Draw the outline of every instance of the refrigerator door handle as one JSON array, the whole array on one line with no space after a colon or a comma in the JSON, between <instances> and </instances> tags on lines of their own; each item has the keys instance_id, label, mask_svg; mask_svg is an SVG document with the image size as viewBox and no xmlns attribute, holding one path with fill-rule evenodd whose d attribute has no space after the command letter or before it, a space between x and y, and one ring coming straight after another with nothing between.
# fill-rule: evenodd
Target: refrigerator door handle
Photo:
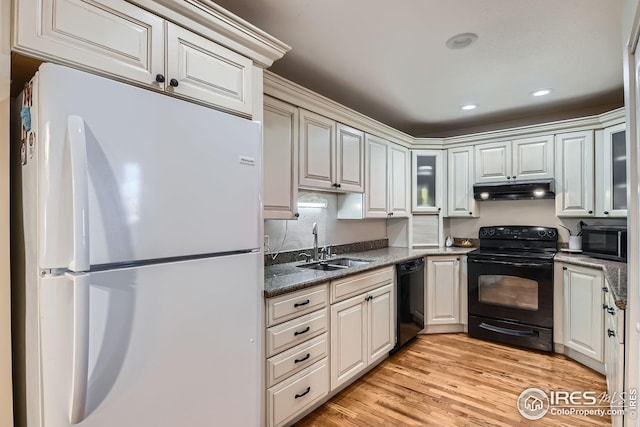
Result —
<instances>
[{"instance_id":1,"label":"refrigerator door handle","mask_svg":"<svg viewBox=\"0 0 640 427\"><path fill-rule=\"evenodd\" d=\"M90 267L89 246L89 219L88 178L85 122L82 117L75 115L70 115L67 120L67 136L70 150L72 193L73 250L73 257L69 266L70 271L88 271Z\"/></svg>"},{"instance_id":2,"label":"refrigerator door handle","mask_svg":"<svg viewBox=\"0 0 640 427\"><path fill-rule=\"evenodd\" d=\"M73 284L73 338L72 361L72 369L70 405L70 418L71 424L78 424L85 418L88 382L89 327L89 274L81 274L65 273Z\"/></svg>"}]
</instances>

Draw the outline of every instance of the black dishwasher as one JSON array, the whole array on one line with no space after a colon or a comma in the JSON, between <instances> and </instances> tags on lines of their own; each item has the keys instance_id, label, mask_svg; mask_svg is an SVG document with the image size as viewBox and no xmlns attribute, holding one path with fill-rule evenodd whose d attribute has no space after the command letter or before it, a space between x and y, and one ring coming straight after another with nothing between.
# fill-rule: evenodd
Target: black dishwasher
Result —
<instances>
[{"instance_id":1,"label":"black dishwasher","mask_svg":"<svg viewBox=\"0 0 640 427\"><path fill-rule=\"evenodd\" d=\"M424 328L424 295L425 289L424 266L424 258L418 258L396 265L397 276L396 297L397 305L396 309L397 319L396 344L390 353L394 353L397 351L409 341L416 337L419 332Z\"/></svg>"}]
</instances>

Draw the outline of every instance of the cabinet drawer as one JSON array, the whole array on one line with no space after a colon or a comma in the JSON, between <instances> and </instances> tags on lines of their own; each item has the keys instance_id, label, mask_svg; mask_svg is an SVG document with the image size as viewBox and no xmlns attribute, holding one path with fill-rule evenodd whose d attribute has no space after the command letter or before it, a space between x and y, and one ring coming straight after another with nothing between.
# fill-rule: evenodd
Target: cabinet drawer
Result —
<instances>
[{"instance_id":1,"label":"cabinet drawer","mask_svg":"<svg viewBox=\"0 0 640 427\"><path fill-rule=\"evenodd\" d=\"M327 355L328 345L326 332L321 335L275 356L267 360L267 386L270 387L313 364Z\"/></svg>"},{"instance_id":2,"label":"cabinet drawer","mask_svg":"<svg viewBox=\"0 0 640 427\"><path fill-rule=\"evenodd\" d=\"M288 349L311 338L319 335L327 330L327 308L294 319L282 324L272 327L267 330L267 356L270 357L278 353Z\"/></svg>"},{"instance_id":3,"label":"cabinet drawer","mask_svg":"<svg viewBox=\"0 0 640 427\"><path fill-rule=\"evenodd\" d=\"M164 20L125 1L53 0L21 0L15 3L14 50L37 58L73 64L102 73L106 73L154 87L159 88L155 80L155 75L164 71Z\"/></svg>"},{"instance_id":4,"label":"cabinet drawer","mask_svg":"<svg viewBox=\"0 0 640 427\"><path fill-rule=\"evenodd\" d=\"M327 357L312 366L278 385L267 390L267 401L268 423L268 427L277 427L288 421L320 399L327 395L329 387L329 374Z\"/></svg>"},{"instance_id":5,"label":"cabinet drawer","mask_svg":"<svg viewBox=\"0 0 640 427\"><path fill-rule=\"evenodd\" d=\"M393 266L388 268L380 269L365 273L348 277L343 279L331 282L331 304L359 294L388 283L393 282L395 270Z\"/></svg>"},{"instance_id":6,"label":"cabinet drawer","mask_svg":"<svg viewBox=\"0 0 640 427\"><path fill-rule=\"evenodd\" d=\"M322 285L311 288L302 290L276 297L267 300L267 326L271 326L311 312L323 308L327 305L327 301L328 293L326 285Z\"/></svg>"}]
</instances>

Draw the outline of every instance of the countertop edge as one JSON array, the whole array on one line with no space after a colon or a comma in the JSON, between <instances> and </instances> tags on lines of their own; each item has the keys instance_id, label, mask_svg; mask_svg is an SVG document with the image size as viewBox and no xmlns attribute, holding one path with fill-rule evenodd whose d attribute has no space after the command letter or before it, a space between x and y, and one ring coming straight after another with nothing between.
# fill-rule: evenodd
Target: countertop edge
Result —
<instances>
[{"instance_id":1,"label":"countertop edge","mask_svg":"<svg viewBox=\"0 0 640 427\"><path fill-rule=\"evenodd\" d=\"M270 298L290 293L353 275L376 269L390 266L417 258L431 256L451 256L458 255L463 256L477 248L464 248L457 247L453 248L412 249L404 248L396 248L389 252L399 252L402 250L410 252L400 255L391 253L388 255L373 261L369 264L344 270L325 272L321 276L303 280L284 286L271 289L266 289L267 278L269 270L277 266L271 266L265 267L265 288L263 292L265 298ZM385 250L375 250L371 251L340 254L339 257L359 258L363 259L372 258L380 258L380 253ZM283 267L296 266L302 263L297 262L295 263L282 264Z\"/></svg>"}]
</instances>

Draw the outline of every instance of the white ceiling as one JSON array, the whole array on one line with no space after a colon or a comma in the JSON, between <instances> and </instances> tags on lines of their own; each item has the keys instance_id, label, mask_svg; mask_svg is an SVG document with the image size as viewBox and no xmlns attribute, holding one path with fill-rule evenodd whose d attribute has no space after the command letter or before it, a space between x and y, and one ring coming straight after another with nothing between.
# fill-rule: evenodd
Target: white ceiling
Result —
<instances>
[{"instance_id":1,"label":"white ceiling","mask_svg":"<svg viewBox=\"0 0 640 427\"><path fill-rule=\"evenodd\" d=\"M622 72L621 0L306 0L213 0L218 4L290 45L293 49L271 67L271 71L382 122L415 136L446 136L602 112L623 105ZM466 49L452 50L445 47L446 40L457 33L472 32L478 34L478 40ZM550 96L531 98L530 92L547 86L554 89ZM467 103L479 104L475 111L462 111L459 107Z\"/></svg>"}]
</instances>

